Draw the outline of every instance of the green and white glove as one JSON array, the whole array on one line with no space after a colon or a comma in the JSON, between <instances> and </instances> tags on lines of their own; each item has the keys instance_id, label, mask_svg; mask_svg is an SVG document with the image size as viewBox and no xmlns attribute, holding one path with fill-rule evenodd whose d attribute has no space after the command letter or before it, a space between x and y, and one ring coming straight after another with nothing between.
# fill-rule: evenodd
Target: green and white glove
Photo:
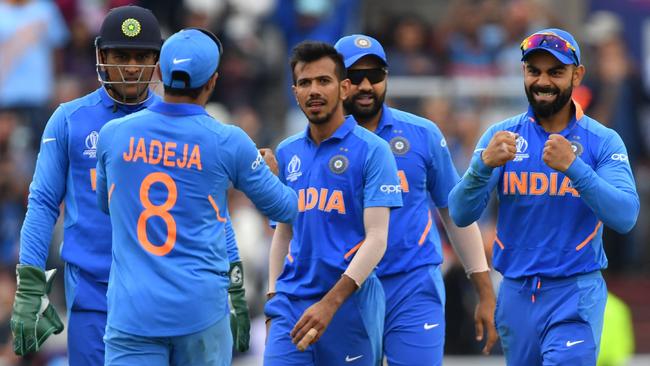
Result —
<instances>
[{"instance_id":1,"label":"green and white glove","mask_svg":"<svg viewBox=\"0 0 650 366\"><path fill-rule=\"evenodd\" d=\"M242 352L247 351L249 347L250 331L250 322L249 309L245 297L245 290L243 286L244 280L243 266L241 261L230 263L229 277L230 279L230 285L228 290L230 303L230 322L234 346L237 351Z\"/></svg>"},{"instance_id":2,"label":"green and white glove","mask_svg":"<svg viewBox=\"0 0 650 366\"><path fill-rule=\"evenodd\" d=\"M38 267L18 264L16 268L17 287L10 325L14 339L13 344L15 353L21 356L38 351L46 340L52 333L57 334L63 330L64 326L54 308L50 303L47 296L51 290L56 268L45 272Z\"/></svg>"}]
</instances>

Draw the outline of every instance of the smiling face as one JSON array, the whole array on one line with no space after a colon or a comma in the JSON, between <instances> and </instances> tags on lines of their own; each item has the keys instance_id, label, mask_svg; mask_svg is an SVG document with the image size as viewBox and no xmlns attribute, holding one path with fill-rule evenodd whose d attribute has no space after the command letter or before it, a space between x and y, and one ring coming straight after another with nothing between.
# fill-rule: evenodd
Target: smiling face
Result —
<instances>
[{"instance_id":1,"label":"smiling face","mask_svg":"<svg viewBox=\"0 0 650 366\"><path fill-rule=\"evenodd\" d=\"M565 107L571 99L573 88L579 86L584 74L584 66L566 65L561 62L550 53L543 51L538 51L530 54L526 59L523 66L525 90L528 100L536 116L543 119L549 118L557 113Z\"/></svg>"},{"instance_id":2,"label":"smiling face","mask_svg":"<svg viewBox=\"0 0 650 366\"><path fill-rule=\"evenodd\" d=\"M329 122L339 109L342 116L342 109L341 104L342 100L347 94L349 83L347 79L342 81L338 79L336 72L336 66L333 60L328 57L324 57L312 62L298 62L295 66L293 70L296 82L292 88L299 106L309 121L315 124L323 124Z\"/></svg>"},{"instance_id":3,"label":"smiling face","mask_svg":"<svg viewBox=\"0 0 650 366\"><path fill-rule=\"evenodd\" d=\"M384 79L373 84L367 77L363 78L361 82L357 84L351 83L350 96L344 101L344 106L347 112L351 114L358 120L364 120L375 117L380 111L385 100L387 88L387 80L384 73ZM353 73L362 70L380 70L385 73L384 69L385 65L376 57L372 56L366 56L357 61L348 69L348 73Z\"/></svg>"}]
</instances>

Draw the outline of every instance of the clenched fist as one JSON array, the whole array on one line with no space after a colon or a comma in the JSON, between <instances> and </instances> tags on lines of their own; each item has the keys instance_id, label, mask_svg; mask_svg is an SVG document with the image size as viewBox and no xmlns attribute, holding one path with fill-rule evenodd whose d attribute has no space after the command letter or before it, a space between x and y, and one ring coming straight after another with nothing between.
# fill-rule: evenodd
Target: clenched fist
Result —
<instances>
[{"instance_id":1,"label":"clenched fist","mask_svg":"<svg viewBox=\"0 0 650 366\"><path fill-rule=\"evenodd\" d=\"M488 166L493 168L502 166L507 162L513 160L517 151L516 146L516 142L517 134L509 131L499 131L491 139L487 147L482 153L482 161Z\"/></svg>"},{"instance_id":2,"label":"clenched fist","mask_svg":"<svg viewBox=\"0 0 650 366\"><path fill-rule=\"evenodd\" d=\"M576 158L576 156L570 143L564 136L557 134L551 134L546 142L544 146L542 159L547 166L560 172L565 172Z\"/></svg>"}]
</instances>

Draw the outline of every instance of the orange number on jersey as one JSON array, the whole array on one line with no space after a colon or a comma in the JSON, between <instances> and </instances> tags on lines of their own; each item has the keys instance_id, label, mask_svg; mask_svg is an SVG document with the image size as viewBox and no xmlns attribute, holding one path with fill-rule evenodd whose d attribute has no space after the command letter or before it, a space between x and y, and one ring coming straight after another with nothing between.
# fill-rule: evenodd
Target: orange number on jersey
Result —
<instances>
[{"instance_id":1,"label":"orange number on jersey","mask_svg":"<svg viewBox=\"0 0 650 366\"><path fill-rule=\"evenodd\" d=\"M397 172L400 180L400 185L403 193L404 192L409 192L409 185L404 171L402 170L398 170Z\"/></svg>"},{"instance_id":2,"label":"orange number on jersey","mask_svg":"<svg viewBox=\"0 0 650 366\"><path fill-rule=\"evenodd\" d=\"M94 168L92 169L90 169L90 173L91 189L94 191L96 191L96 169Z\"/></svg>"},{"instance_id":3,"label":"orange number on jersey","mask_svg":"<svg viewBox=\"0 0 650 366\"><path fill-rule=\"evenodd\" d=\"M139 196L141 202L145 209L140 215L137 224L137 236L140 243L146 251L158 256L163 256L170 252L174 246L176 241L176 223L169 211L175 204L177 199L177 190L175 182L168 174L160 172L154 172L145 177L141 184ZM167 236L164 244L160 246L152 244L148 239L146 229L146 221L153 216L157 216L163 219L167 227ZM153 184L159 182L164 184L168 191L168 196L165 202L160 205L154 205L149 198L149 192L150 188Z\"/></svg>"}]
</instances>

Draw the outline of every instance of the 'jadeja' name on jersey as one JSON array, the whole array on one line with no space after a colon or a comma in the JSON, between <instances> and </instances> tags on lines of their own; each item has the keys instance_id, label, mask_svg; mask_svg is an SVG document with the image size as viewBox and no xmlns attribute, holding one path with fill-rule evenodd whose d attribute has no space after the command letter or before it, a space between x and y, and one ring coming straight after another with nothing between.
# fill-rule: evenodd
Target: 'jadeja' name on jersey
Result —
<instances>
[{"instance_id":1,"label":"'jadeja' name on jersey","mask_svg":"<svg viewBox=\"0 0 650 366\"><path fill-rule=\"evenodd\" d=\"M540 172L527 172L505 171L503 174L503 189L502 191L504 195L537 195L562 196L569 194L575 197L580 197L580 194L572 187L570 179L565 176L558 183L559 173L555 172L546 173Z\"/></svg>"},{"instance_id":2,"label":"'jadeja' name on jersey","mask_svg":"<svg viewBox=\"0 0 650 366\"><path fill-rule=\"evenodd\" d=\"M135 137L130 137L128 152L124 152L122 156L125 161L134 163L140 161L151 165L161 164L167 167L174 167L190 169L194 168L200 171L202 170L201 155L199 145L194 144L190 147L187 143L181 144L171 141L164 142L154 139L147 142L141 136L135 143Z\"/></svg>"}]
</instances>

